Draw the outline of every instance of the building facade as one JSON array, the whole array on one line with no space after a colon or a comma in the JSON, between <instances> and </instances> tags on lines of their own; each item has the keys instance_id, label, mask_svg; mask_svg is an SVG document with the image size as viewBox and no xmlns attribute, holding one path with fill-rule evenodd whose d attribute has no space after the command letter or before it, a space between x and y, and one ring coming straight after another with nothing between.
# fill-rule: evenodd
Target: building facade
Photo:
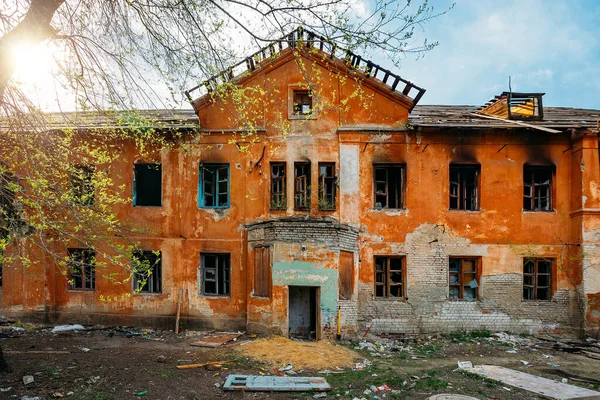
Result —
<instances>
[{"instance_id":1,"label":"building facade","mask_svg":"<svg viewBox=\"0 0 600 400\"><path fill-rule=\"evenodd\" d=\"M134 293L137 283L117 286L98 271L71 281L56 271L51 261L29 268L4 266L0 296L3 314L29 318L86 323L173 326L179 300L183 322L188 326L235 329L319 338L334 334L339 318L343 334L366 332L411 335L482 329L529 333L544 331L598 334L600 320L600 162L598 147L598 111L542 107L540 95L530 116L515 116L525 103L513 107L510 97L500 95L490 108L508 107L508 116L486 107L415 106L425 90L347 51L337 55L327 42L302 31L263 49L241 64L242 72L231 70L205 83L206 93L191 98L194 111L183 115L199 124L182 148L163 149L147 160L123 142L126 161L112 167L132 193L132 204L118 207L119 219L149 227L152 234L138 237L145 250L137 258L150 260L155 269L138 293ZM86 259L86 248L72 253L72 259Z\"/></svg>"}]
</instances>

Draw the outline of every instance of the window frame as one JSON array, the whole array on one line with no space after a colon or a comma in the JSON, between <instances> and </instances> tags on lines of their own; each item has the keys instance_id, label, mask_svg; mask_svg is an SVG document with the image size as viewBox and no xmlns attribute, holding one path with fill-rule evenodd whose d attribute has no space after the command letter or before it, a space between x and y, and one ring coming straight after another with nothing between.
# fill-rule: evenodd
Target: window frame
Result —
<instances>
[{"instance_id":1,"label":"window frame","mask_svg":"<svg viewBox=\"0 0 600 400\"><path fill-rule=\"evenodd\" d=\"M379 300L406 300L407 296L406 291L406 256L390 255L377 255L373 257L374 275L374 299ZM390 281L391 269L390 264L392 259L400 259L400 266L401 282L393 285L394 286L400 286L401 296L397 297L390 296L390 288L391 286ZM383 272L383 281L379 281L377 276L378 272L377 268L378 264L377 259L384 259L385 261ZM383 286L383 296L377 296L377 286ZM396 268L392 271L398 271Z\"/></svg>"},{"instance_id":2,"label":"window frame","mask_svg":"<svg viewBox=\"0 0 600 400\"><path fill-rule=\"evenodd\" d=\"M71 179L70 178L71 192L74 204L80 206L89 207L93 205L95 200L95 186L93 181L95 170L93 166L76 164L72 166Z\"/></svg>"},{"instance_id":3,"label":"window frame","mask_svg":"<svg viewBox=\"0 0 600 400\"><path fill-rule=\"evenodd\" d=\"M311 171L312 165L310 161L306 162L294 162L294 209L297 210L306 211L311 210ZM299 190L299 178L301 178L304 177L304 191ZM306 174L298 176L298 167L304 167ZM304 200L304 205L298 205L299 194Z\"/></svg>"},{"instance_id":4,"label":"window frame","mask_svg":"<svg viewBox=\"0 0 600 400\"><path fill-rule=\"evenodd\" d=\"M67 251L69 258L67 262L67 288L69 291L84 292L95 292L96 282L95 250L91 248L68 248ZM81 273L76 275L79 276L81 287L77 287L76 283L73 265L81 265ZM88 281L91 282L89 286L88 285ZM78 258L76 261L74 256Z\"/></svg>"},{"instance_id":5,"label":"window frame","mask_svg":"<svg viewBox=\"0 0 600 400\"><path fill-rule=\"evenodd\" d=\"M312 84L288 84L288 120L312 120L316 119L318 113L315 107L317 98L317 94ZM299 94L299 92L307 92L309 96L310 102L310 113L298 113L295 106L296 100L296 94Z\"/></svg>"},{"instance_id":6,"label":"window frame","mask_svg":"<svg viewBox=\"0 0 600 400\"><path fill-rule=\"evenodd\" d=\"M406 169L406 163L373 163L373 206L375 209L400 210L405 210ZM398 207L389 207L389 168L400 168L400 177L398 199ZM377 170L386 168L386 181L377 181ZM382 195L386 197L386 206L382 206L381 208L377 207L377 198ZM381 182L385 183L386 187L386 193L377 193L377 184Z\"/></svg>"},{"instance_id":7,"label":"window frame","mask_svg":"<svg viewBox=\"0 0 600 400\"><path fill-rule=\"evenodd\" d=\"M287 162L271 162L270 165L271 180L270 185L270 201L269 208L272 210L287 210L287 172L286 170L287 166ZM283 176L274 176L274 168L282 168ZM281 190L276 192L274 188L279 185L281 186Z\"/></svg>"},{"instance_id":8,"label":"window frame","mask_svg":"<svg viewBox=\"0 0 600 400\"><path fill-rule=\"evenodd\" d=\"M480 292L479 290L481 283L481 257L467 256L449 256L448 273L448 289L449 287L448 298L451 301L458 301L475 302L479 301ZM464 289L468 282L471 282L473 279L466 282L464 276L475 274L475 279L477 286L475 288L475 295L472 300L465 299L464 293ZM464 271L463 265L464 261L470 261L474 262L474 271ZM459 287L459 297L451 297L450 291L452 287ZM459 262L459 270L456 272L452 270L451 265L454 259ZM457 275L459 280L454 284L450 276Z\"/></svg>"},{"instance_id":9,"label":"window frame","mask_svg":"<svg viewBox=\"0 0 600 400\"><path fill-rule=\"evenodd\" d=\"M204 163L200 162L198 169L198 208L215 209L225 209L231 207L231 169L229 163ZM214 167L215 179L213 182L214 190L211 195L215 201L215 205L205 205L205 198L206 194L204 188L205 181L204 178L204 170L209 170ZM219 192L219 183L221 182L219 170L227 169L227 205L218 205L220 196L223 194Z\"/></svg>"},{"instance_id":10,"label":"window frame","mask_svg":"<svg viewBox=\"0 0 600 400\"><path fill-rule=\"evenodd\" d=\"M524 164L523 169L523 212L553 212L555 203L554 199L555 195L555 181L556 167L553 165L540 165ZM541 196L536 197L536 187L540 187L543 186L548 186L548 208L546 209L536 208L537 199L541 198ZM549 184L535 184L535 172L542 172L549 174ZM528 197L526 194L527 187L530 187L530 194ZM530 202L530 208L525 207L526 200ZM532 181L525 181L529 178Z\"/></svg>"},{"instance_id":11,"label":"window frame","mask_svg":"<svg viewBox=\"0 0 600 400\"><path fill-rule=\"evenodd\" d=\"M271 298L272 286L272 277L271 250L270 246L262 245L264 246L257 246L253 248L254 256L254 264L253 285L252 296L259 298ZM259 255L263 263L266 255L266 271L260 271L263 273L259 275L258 266L258 261ZM260 278L266 278L264 285L265 286L258 289L266 289L266 291L257 291L257 283Z\"/></svg>"},{"instance_id":12,"label":"window frame","mask_svg":"<svg viewBox=\"0 0 600 400\"><path fill-rule=\"evenodd\" d=\"M156 258L148 270L152 270L151 275L146 272L135 272L135 261L132 259L133 275L132 279L133 291L136 294L150 295L155 294L163 294L163 286L162 253L160 250L156 251L150 250L137 250L133 252L132 257L137 259L142 263L150 257L149 262L152 262L151 258ZM146 275L146 283L141 289L139 288L140 280L138 276ZM159 287L158 291L154 287L158 281Z\"/></svg>"},{"instance_id":13,"label":"window frame","mask_svg":"<svg viewBox=\"0 0 600 400\"><path fill-rule=\"evenodd\" d=\"M556 280L555 272L556 260L552 258L538 257L525 257L523 260L523 291L522 300L526 302L551 302L554 294L554 284ZM540 287L538 283L540 275L548 277L548 286L540 286L547 290L548 299L540 299L538 293ZM539 273L539 263L541 262L548 263L548 273ZM533 273L526 273L525 269L527 262L533 262L534 266ZM526 298L525 293L526 288L531 288L533 296L532 298ZM526 284L526 277L532 277L532 284Z\"/></svg>"},{"instance_id":14,"label":"window frame","mask_svg":"<svg viewBox=\"0 0 600 400\"><path fill-rule=\"evenodd\" d=\"M201 287L202 288L201 292L203 296L210 297L231 297L231 257L230 253L207 253L203 252L200 256L201 260L200 261L201 274L202 278ZM227 265L223 269L224 281L222 287L227 289L227 293L219 293L219 258L222 257L227 261ZM216 259L214 268L206 268L206 256L215 257ZM206 290L206 282L215 282L215 293L208 293ZM206 276L209 269L214 269L215 275L214 273L215 278L209 280ZM228 280L226 278L228 274Z\"/></svg>"},{"instance_id":15,"label":"window frame","mask_svg":"<svg viewBox=\"0 0 600 400\"><path fill-rule=\"evenodd\" d=\"M318 178L318 207L320 211L335 211L337 207L337 185L336 162L318 162L318 169L319 173ZM321 169L325 168L326 174L328 168L331 168L331 176L321 174ZM326 191L328 185L331 185L331 193L327 195ZM330 196L330 200L326 199ZM325 205L331 205L328 207Z\"/></svg>"},{"instance_id":16,"label":"window frame","mask_svg":"<svg viewBox=\"0 0 600 400\"><path fill-rule=\"evenodd\" d=\"M163 203L163 192L162 188L163 178L162 163L150 163L142 162L138 163L134 163L133 171L132 194L132 205L135 207L162 207ZM142 204L138 204L137 176L136 169L137 166L157 166L160 171L160 204L148 204L150 205Z\"/></svg>"},{"instance_id":17,"label":"window frame","mask_svg":"<svg viewBox=\"0 0 600 400\"><path fill-rule=\"evenodd\" d=\"M481 209L480 205L481 171L481 164L449 164L449 210L462 211L480 211ZM474 208L467 208L467 190L468 186L465 178L461 176L461 171L473 170L475 177L473 183L475 195L473 196L474 200ZM459 175L457 183L452 180L452 174L457 171ZM452 208L452 199L457 198L457 208ZM453 185L456 185L458 194L453 195Z\"/></svg>"}]
</instances>

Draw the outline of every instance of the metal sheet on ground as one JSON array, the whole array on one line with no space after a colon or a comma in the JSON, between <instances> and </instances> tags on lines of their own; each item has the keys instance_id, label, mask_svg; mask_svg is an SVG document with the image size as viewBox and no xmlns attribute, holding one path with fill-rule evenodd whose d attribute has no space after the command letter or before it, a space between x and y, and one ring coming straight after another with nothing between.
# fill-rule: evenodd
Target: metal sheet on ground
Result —
<instances>
[{"instance_id":1,"label":"metal sheet on ground","mask_svg":"<svg viewBox=\"0 0 600 400\"><path fill-rule=\"evenodd\" d=\"M241 375L229 375L224 385L224 390L259 391L288 391L292 392L311 391L326 391L331 390L331 387L323 377L291 377L269 376Z\"/></svg>"},{"instance_id":2,"label":"metal sheet on ground","mask_svg":"<svg viewBox=\"0 0 600 400\"><path fill-rule=\"evenodd\" d=\"M593 400L600 399L600 392L558 382L544 378L498 366L486 365L481 365L463 369L465 371L484 377L501 382L505 384L538 394L550 399L563 400Z\"/></svg>"}]
</instances>

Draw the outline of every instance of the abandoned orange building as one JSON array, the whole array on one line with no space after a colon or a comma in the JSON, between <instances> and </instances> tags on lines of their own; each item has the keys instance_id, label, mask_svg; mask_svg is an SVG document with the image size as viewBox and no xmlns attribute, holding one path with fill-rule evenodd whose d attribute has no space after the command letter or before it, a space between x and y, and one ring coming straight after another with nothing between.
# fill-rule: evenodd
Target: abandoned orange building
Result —
<instances>
[{"instance_id":1,"label":"abandoned orange building","mask_svg":"<svg viewBox=\"0 0 600 400\"><path fill-rule=\"evenodd\" d=\"M409 335L480 329L529 333L544 331L585 333L598 336L600 328L600 204L599 111L543 107L541 93L501 93L484 107L416 105L426 91L392 73L307 31L298 30L189 92L194 111L145 112L162 122L183 121L195 125L184 150L162 150L156 160L145 160L124 144L129 160L113 167L132 192L132 203L118 208L119 219L148 226L154 234L138 238L146 251L137 256L155 260L154 272L139 293L133 294L135 285L116 285L92 271L83 272L70 283L49 263L29 268L4 266L0 296L3 314L25 318L90 323L174 326L179 292L182 288L182 319L188 325L319 338L334 334L339 320L343 334L370 332ZM74 249L71 258L86 260L94 249Z\"/></svg>"}]
</instances>

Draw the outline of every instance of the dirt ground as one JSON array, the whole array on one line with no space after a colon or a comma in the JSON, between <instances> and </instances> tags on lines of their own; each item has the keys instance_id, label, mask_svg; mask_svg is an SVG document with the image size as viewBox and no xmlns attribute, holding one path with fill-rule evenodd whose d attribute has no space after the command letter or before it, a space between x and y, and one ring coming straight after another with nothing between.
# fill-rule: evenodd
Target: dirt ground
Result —
<instances>
[{"instance_id":1,"label":"dirt ground","mask_svg":"<svg viewBox=\"0 0 600 400\"><path fill-rule=\"evenodd\" d=\"M38 398L47 400L63 395L72 400L143 399L311 399L316 393L258 393L224 392L221 387L230 373L275 375L278 366L248 358L242 349L255 339L243 336L234 343L215 349L194 347L189 344L199 337L194 331L177 336L172 332L92 328L84 331L55 334L49 328L27 327L22 331L3 330L0 343L14 372L0 375L0 399ZM425 399L433 394L446 393L466 394L481 399L526 400L539 398L534 395L457 371L457 361L470 361L474 364L493 364L558 380L566 373L600 380L600 361L576 354L569 354L552 348L553 342L524 338L522 343L502 342L487 332L472 334L460 334L417 341L377 341L373 344L346 343L341 345L355 352L359 370L337 368L337 359L323 360L319 350L314 351L307 345L304 358L330 362L331 367L328 371L293 368L302 376L324 376L333 387L326 398L336 399L373 398L374 394L363 394L368 387L386 384L395 391L376 395L381 399ZM228 369L176 369L177 365L206 362L216 360L231 360ZM69 354L40 354L33 351L63 351ZM33 375L34 382L26 385L22 382L25 375ZM570 382L591 389L600 389L598 385ZM158 362L159 356L164 356L164 362ZM284 347L279 353L286 355Z\"/></svg>"}]
</instances>

